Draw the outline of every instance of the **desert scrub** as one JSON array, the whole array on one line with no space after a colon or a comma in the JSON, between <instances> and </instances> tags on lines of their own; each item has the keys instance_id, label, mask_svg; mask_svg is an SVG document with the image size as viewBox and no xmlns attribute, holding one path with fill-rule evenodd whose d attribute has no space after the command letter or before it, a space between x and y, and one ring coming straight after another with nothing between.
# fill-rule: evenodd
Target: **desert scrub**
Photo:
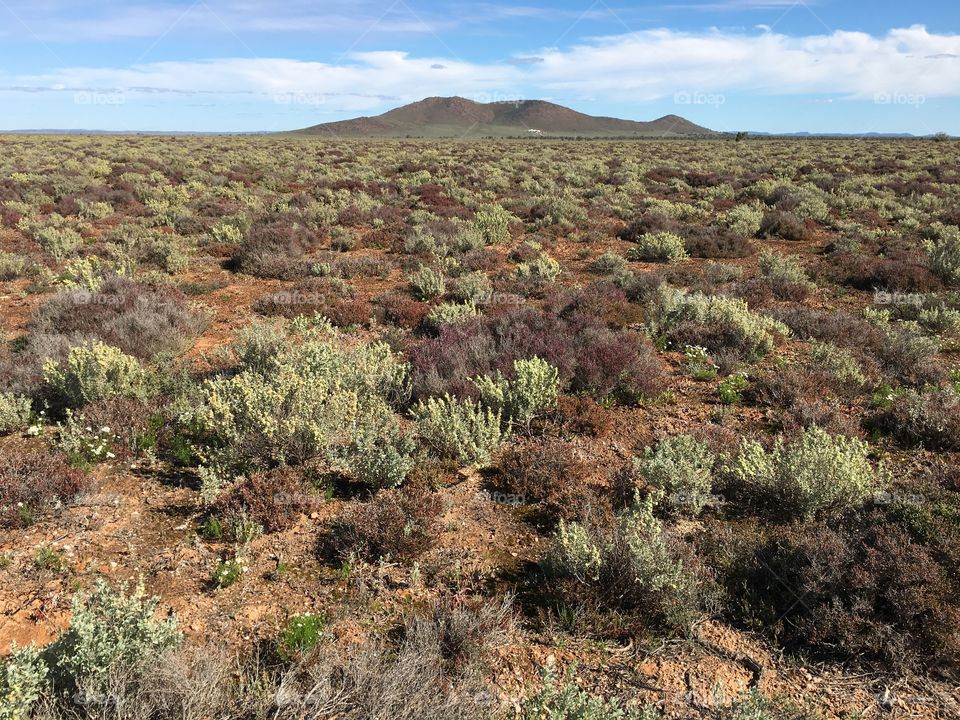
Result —
<instances>
[{"instance_id":1,"label":"desert scrub","mask_svg":"<svg viewBox=\"0 0 960 720\"><path fill-rule=\"evenodd\" d=\"M868 381L859 362L850 351L839 347L832 343L813 341L810 345L808 356L811 365L843 387L848 387L856 391L862 388Z\"/></svg>"},{"instance_id":2,"label":"desert scrub","mask_svg":"<svg viewBox=\"0 0 960 720\"><path fill-rule=\"evenodd\" d=\"M79 407L97 400L119 396L128 397L145 397L148 393L148 374L136 359L109 345L98 341L93 341L71 348L64 363L58 364L52 360L47 360L43 367L44 379L54 394L68 407Z\"/></svg>"},{"instance_id":3,"label":"desert scrub","mask_svg":"<svg viewBox=\"0 0 960 720\"><path fill-rule=\"evenodd\" d=\"M483 305L489 301L493 293L493 285L485 273L481 271L474 271L460 276L452 283L451 294L457 301L476 306Z\"/></svg>"},{"instance_id":4,"label":"desert scrub","mask_svg":"<svg viewBox=\"0 0 960 720\"><path fill-rule=\"evenodd\" d=\"M759 232L761 223L763 216L763 210L757 205L742 204L733 208L727 212L722 221L725 226L739 235L747 237L753 237Z\"/></svg>"},{"instance_id":5,"label":"desert scrub","mask_svg":"<svg viewBox=\"0 0 960 720\"><path fill-rule=\"evenodd\" d=\"M483 404L497 411L508 425L528 426L533 419L556 404L560 383L559 370L538 356L529 359L513 361L513 378L506 378L498 371L494 376L480 376L474 380Z\"/></svg>"},{"instance_id":6,"label":"desert scrub","mask_svg":"<svg viewBox=\"0 0 960 720\"><path fill-rule=\"evenodd\" d=\"M947 282L953 285L960 285L960 227L935 223L930 227L933 237L928 243L928 248L931 269Z\"/></svg>"},{"instance_id":7,"label":"desert scrub","mask_svg":"<svg viewBox=\"0 0 960 720\"><path fill-rule=\"evenodd\" d=\"M483 205L476 212L473 225L483 238L483 242L488 245L503 243L510 239L509 225L514 218L511 213L498 204Z\"/></svg>"},{"instance_id":8,"label":"desert scrub","mask_svg":"<svg viewBox=\"0 0 960 720\"><path fill-rule=\"evenodd\" d=\"M144 668L164 651L179 645L182 639L174 615L160 620L156 617L159 601L158 597L146 598L141 582L128 593L128 585L122 585L115 591L103 579L98 579L90 593L79 593L73 597L70 627L56 640L41 651L41 661L49 668L50 678L58 690L70 689L83 693L99 693L112 672L118 669Z\"/></svg>"},{"instance_id":9,"label":"desert scrub","mask_svg":"<svg viewBox=\"0 0 960 720\"><path fill-rule=\"evenodd\" d=\"M339 469L356 470L367 480L376 476L367 470L373 454L383 452L393 458L388 476L395 479L403 463L397 456L409 447L397 429L398 420L389 405L406 397L406 366L398 361L385 343L359 344L345 348L342 337L327 329L265 363L264 369L242 369L238 374L207 381L202 390L203 400L198 410L185 412L181 420L209 439L200 456L209 471L220 476L287 464L297 465L316 461Z\"/></svg>"},{"instance_id":10,"label":"desert scrub","mask_svg":"<svg viewBox=\"0 0 960 720\"><path fill-rule=\"evenodd\" d=\"M714 353L731 350L748 360L755 360L767 354L773 348L776 336L788 336L791 332L786 325L770 317L753 313L745 301L733 297L691 294L662 285L647 307L648 324L652 334L679 344L688 337Z\"/></svg>"},{"instance_id":11,"label":"desert scrub","mask_svg":"<svg viewBox=\"0 0 960 720\"><path fill-rule=\"evenodd\" d=\"M462 400L444 394L442 398L431 398L418 404L412 411L418 433L428 447L439 457L455 459L463 464L484 466L488 463L492 452L499 444L504 436L501 413L467 399Z\"/></svg>"},{"instance_id":12,"label":"desert scrub","mask_svg":"<svg viewBox=\"0 0 960 720\"><path fill-rule=\"evenodd\" d=\"M805 270L796 257L782 254L764 249L758 259L758 264L762 278L774 285L779 284L793 284L808 288L813 287Z\"/></svg>"},{"instance_id":13,"label":"desert scrub","mask_svg":"<svg viewBox=\"0 0 960 720\"><path fill-rule=\"evenodd\" d=\"M31 716L31 709L40 698L47 681L48 669L41 660L39 652L35 647L18 648L14 642L8 656L0 662L0 720L28 720Z\"/></svg>"},{"instance_id":14,"label":"desert scrub","mask_svg":"<svg viewBox=\"0 0 960 720\"><path fill-rule=\"evenodd\" d=\"M12 393L0 392L0 435L16 432L27 427L32 416L30 399Z\"/></svg>"},{"instance_id":15,"label":"desert scrub","mask_svg":"<svg viewBox=\"0 0 960 720\"><path fill-rule=\"evenodd\" d=\"M541 256L528 262L519 263L513 272L516 278L523 281L549 283L554 281L560 276L562 269L559 262L552 258L546 255Z\"/></svg>"},{"instance_id":16,"label":"desert scrub","mask_svg":"<svg viewBox=\"0 0 960 720\"><path fill-rule=\"evenodd\" d=\"M436 331L447 325L456 325L466 322L480 313L472 303L462 303L448 302L437 305L431 309L424 319L426 325Z\"/></svg>"},{"instance_id":17,"label":"desert scrub","mask_svg":"<svg viewBox=\"0 0 960 720\"><path fill-rule=\"evenodd\" d=\"M7 281L15 279L21 276L24 272L26 268L26 260L22 257L16 254L0 251L0 281Z\"/></svg>"},{"instance_id":18,"label":"desert scrub","mask_svg":"<svg viewBox=\"0 0 960 720\"><path fill-rule=\"evenodd\" d=\"M779 438L771 451L767 451L756 441L745 439L741 444L739 454L731 461L729 470L733 479L750 493L766 499L777 507L806 518L818 515L839 515L862 504L879 487L879 475L868 459L869 445L857 439L833 435L815 425L804 430L799 437L788 443Z\"/></svg>"},{"instance_id":19,"label":"desert scrub","mask_svg":"<svg viewBox=\"0 0 960 720\"><path fill-rule=\"evenodd\" d=\"M561 678L558 674L554 663L550 662L541 672L542 688L522 703L519 716L521 720L659 720L661 715L652 709L640 709L622 706L616 699L605 699L582 690L575 684L575 674L572 668Z\"/></svg>"},{"instance_id":20,"label":"desert scrub","mask_svg":"<svg viewBox=\"0 0 960 720\"><path fill-rule=\"evenodd\" d=\"M646 449L643 455L633 459L633 469L658 491L658 496L667 507L698 515L710 501L713 487L713 468L717 458L705 445L689 435L679 435L663 440L654 447Z\"/></svg>"},{"instance_id":21,"label":"desert scrub","mask_svg":"<svg viewBox=\"0 0 960 720\"><path fill-rule=\"evenodd\" d=\"M445 279L441 273L427 266L423 266L409 276L408 280L417 297L422 300L429 300L444 295L446 288Z\"/></svg>"},{"instance_id":22,"label":"desert scrub","mask_svg":"<svg viewBox=\"0 0 960 720\"><path fill-rule=\"evenodd\" d=\"M702 579L687 567L679 542L667 533L653 512L656 500L652 493L643 500L638 500L614 519L567 523L561 522L554 539L554 546L547 559L547 565L561 581L568 580L573 584L563 594L573 603L595 602L599 607L636 616L647 625L686 632L700 613Z\"/></svg>"},{"instance_id":23,"label":"desert scrub","mask_svg":"<svg viewBox=\"0 0 960 720\"><path fill-rule=\"evenodd\" d=\"M646 233L637 238L636 243L628 252L628 259L650 262L678 262L689 258L684 248L684 240L679 236L670 232Z\"/></svg>"}]
</instances>

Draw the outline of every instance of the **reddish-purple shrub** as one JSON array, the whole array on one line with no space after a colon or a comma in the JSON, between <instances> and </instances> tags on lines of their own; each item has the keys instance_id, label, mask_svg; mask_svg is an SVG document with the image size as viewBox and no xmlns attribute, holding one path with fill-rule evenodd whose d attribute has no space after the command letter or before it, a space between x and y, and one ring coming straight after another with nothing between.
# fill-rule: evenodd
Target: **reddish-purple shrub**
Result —
<instances>
[{"instance_id":1,"label":"reddish-purple shrub","mask_svg":"<svg viewBox=\"0 0 960 720\"><path fill-rule=\"evenodd\" d=\"M0 455L0 527L8 528L28 526L40 514L64 501L71 499L88 486L88 478L82 472L67 465L61 456L41 451L6 448Z\"/></svg>"},{"instance_id":2,"label":"reddish-purple shrub","mask_svg":"<svg viewBox=\"0 0 960 720\"><path fill-rule=\"evenodd\" d=\"M226 526L243 517L262 525L267 532L279 532L291 527L300 515L313 509L321 500L321 496L313 491L299 470L287 467L251 474L217 500L213 509L215 515L223 519Z\"/></svg>"},{"instance_id":3,"label":"reddish-purple shrub","mask_svg":"<svg viewBox=\"0 0 960 720\"><path fill-rule=\"evenodd\" d=\"M274 219L252 225L241 244L234 253L231 262L231 268L238 272L264 278L288 279L305 276L309 270L309 264L304 258L305 252L315 242L315 238L310 231L291 220Z\"/></svg>"},{"instance_id":4,"label":"reddish-purple shrub","mask_svg":"<svg viewBox=\"0 0 960 720\"><path fill-rule=\"evenodd\" d=\"M496 463L497 472L493 482L496 490L509 500L524 504L535 505L546 516L554 520L561 519L571 520L581 515L591 496L588 480L590 476L590 467L570 444L559 439L538 438L511 445L500 453Z\"/></svg>"},{"instance_id":5,"label":"reddish-purple shrub","mask_svg":"<svg viewBox=\"0 0 960 720\"><path fill-rule=\"evenodd\" d=\"M383 489L370 501L355 505L346 512L345 516L336 520L322 543L324 552L345 559L354 553L367 561L374 562L384 557L402 561L412 561L436 545L440 534L439 518L443 510L443 502L436 494L415 488Z\"/></svg>"}]
</instances>

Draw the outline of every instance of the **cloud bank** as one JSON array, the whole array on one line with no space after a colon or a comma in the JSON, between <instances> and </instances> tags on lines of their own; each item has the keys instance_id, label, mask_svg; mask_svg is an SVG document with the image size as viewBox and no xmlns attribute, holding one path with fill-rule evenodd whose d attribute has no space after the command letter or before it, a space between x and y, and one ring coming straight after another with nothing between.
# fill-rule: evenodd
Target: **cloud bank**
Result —
<instances>
[{"instance_id":1,"label":"cloud bank","mask_svg":"<svg viewBox=\"0 0 960 720\"><path fill-rule=\"evenodd\" d=\"M755 95L837 95L853 99L873 99L879 94L909 94L929 97L960 97L960 35L934 34L922 26L893 29L881 37L846 31L796 37L768 31L749 33L717 31L690 33L662 29L595 38L564 48L536 48L496 63L474 63L450 56L419 57L393 50L349 54L338 64L279 58L228 58L147 63L123 67L64 67L38 75L0 75L0 88L8 90L67 92L90 88L110 92L243 93L279 97L310 97L337 110L360 111L434 95L461 95L495 99L499 96L573 98L586 96L616 102L645 102L667 97L681 91L715 93L745 92Z\"/></svg>"}]
</instances>

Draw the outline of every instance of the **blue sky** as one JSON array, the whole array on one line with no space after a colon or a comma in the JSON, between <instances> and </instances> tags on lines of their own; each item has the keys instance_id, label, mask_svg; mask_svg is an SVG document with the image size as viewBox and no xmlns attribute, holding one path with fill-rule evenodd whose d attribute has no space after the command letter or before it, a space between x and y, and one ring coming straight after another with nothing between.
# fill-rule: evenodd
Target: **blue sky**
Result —
<instances>
[{"instance_id":1,"label":"blue sky","mask_svg":"<svg viewBox=\"0 0 960 720\"><path fill-rule=\"evenodd\" d=\"M676 0L661 3L608 0L527 0L521 3L390 0L262 2L258 0L176 0L131 2L76 0L0 0L0 129L71 128L122 130L241 131L282 130L361 115L371 115L430 95L460 95L480 101L543 98L587 112L643 120L675 112L714 130L960 133L960 13L952 0L879 3L855 0Z\"/></svg>"}]
</instances>

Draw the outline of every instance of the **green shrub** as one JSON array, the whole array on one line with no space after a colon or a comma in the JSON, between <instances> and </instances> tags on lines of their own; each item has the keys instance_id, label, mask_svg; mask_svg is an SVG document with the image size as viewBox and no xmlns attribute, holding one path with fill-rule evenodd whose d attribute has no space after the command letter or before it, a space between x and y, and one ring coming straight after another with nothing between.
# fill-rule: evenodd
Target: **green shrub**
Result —
<instances>
[{"instance_id":1,"label":"green shrub","mask_svg":"<svg viewBox=\"0 0 960 720\"><path fill-rule=\"evenodd\" d=\"M452 296L460 302L476 306L481 305L489 301L493 293L493 285L485 273L481 271L476 271L461 276L454 281L451 292Z\"/></svg>"},{"instance_id":2,"label":"green shrub","mask_svg":"<svg viewBox=\"0 0 960 720\"><path fill-rule=\"evenodd\" d=\"M555 281L562 272L562 268L559 262L547 255L543 255L529 262L520 263L515 269L514 274L519 280L535 281L547 283Z\"/></svg>"},{"instance_id":3,"label":"green shrub","mask_svg":"<svg viewBox=\"0 0 960 720\"><path fill-rule=\"evenodd\" d=\"M293 659L310 651L318 644L327 625L326 615L307 613L292 617L285 626L278 643L279 654L286 659Z\"/></svg>"},{"instance_id":4,"label":"green shrub","mask_svg":"<svg viewBox=\"0 0 960 720\"><path fill-rule=\"evenodd\" d=\"M200 453L212 488L217 487L216 476L281 465L318 461L348 471L356 471L365 479L385 478L376 482L394 482L407 461L401 456L410 445L396 430L396 418L388 403L405 398L407 369L383 342L345 347L339 335L323 334L285 351L269 362L256 352L254 364L263 370L247 369L235 375L206 382L200 407L183 413L182 422L195 427L208 439ZM391 458L390 468L375 473L372 453L385 450Z\"/></svg>"},{"instance_id":5,"label":"green shrub","mask_svg":"<svg viewBox=\"0 0 960 720\"><path fill-rule=\"evenodd\" d=\"M678 435L661 441L653 448L647 448L642 457L634 458L634 468L655 488L661 492L666 503L671 507L688 511L695 515L699 514L711 499L713 480L712 472L716 457L707 446L688 435Z\"/></svg>"},{"instance_id":6,"label":"green shrub","mask_svg":"<svg viewBox=\"0 0 960 720\"><path fill-rule=\"evenodd\" d=\"M15 279L21 276L26 268L26 260L21 256L11 253L0 251L0 281L6 281Z\"/></svg>"},{"instance_id":7,"label":"green shrub","mask_svg":"<svg viewBox=\"0 0 960 720\"><path fill-rule=\"evenodd\" d=\"M29 720L31 708L41 696L47 680L48 670L45 664L41 661L39 651L32 647L18 648L14 644L9 655L0 662L0 720Z\"/></svg>"},{"instance_id":8,"label":"green shrub","mask_svg":"<svg viewBox=\"0 0 960 720\"><path fill-rule=\"evenodd\" d=\"M759 231L764 212L759 206L743 204L735 207L728 211L723 219L724 225L737 234L747 237L754 237Z\"/></svg>"},{"instance_id":9,"label":"green shrub","mask_svg":"<svg viewBox=\"0 0 960 720\"><path fill-rule=\"evenodd\" d=\"M415 443L412 436L400 429L395 421L382 425L362 424L353 434L352 441L344 453L343 462L355 479L373 488L395 487L405 480L413 468L414 460Z\"/></svg>"},{"instance_id":10,"label":"green shrub","mask_svg":"<svg viewBox=\"0 0 960 720\"><path fill-rule=\"evenodd\" d=\"M420 269L410 275L408 279L418 298L422 300L428 300L442 296L445 292L445 282L443 274L427 266L422 266Z\"/></svg>"},{"instance_id":11,"label":"green shrub","mask_svg":"<svg viewBox=\"0 0 960 720\"><path fill-rule=\"evenodd\" d=\"M142 584L136 586L128 596L125 584L116 592L102 579L97 581L90 595L79 593L74 597L70 625L67 631L43 650L42 659L50 667L52 676L59 687L83 687L87 692L96 689L107 677L112 670L118 668L143 668L165 650L177 646L182 640L175 617L160 619L155 618L160 598L146 598Z\"/></svg>"},{"instance_id":12,"label":"green shrub","mask_svg":"<svg viewBox=\"0 0 960 720\"><path fill-rule=\"evenodd\" d=\"M814 425L806 429L800 437L787 445L779 438L772 451L766 452L757 441L743 440L739 453L733 460L730 468L734 478L750 492L765 496L781 507L804 517L811 517L821 513L838 514L857 506L875 491L878 485L878 475L868 460L869 445L857 439L831 435L820 427Z\"/></svg>"},{"instance_id":13,"label":"green shrub","mask_svg":"<svg viewBox=\"0 0 960 720\"><path fill-rule=\"evenodd\" d=\"M828 342L812 341L810 347L808 356L812 365L832 378L842 385L849 386L858 389L865 385L867 380L860 364L852 354L847 350Z\"/></svg>"},{"instance_id":14,"label":"green shrub","mask_svg":"<svg viewBox=\"0 0 960 720\"><path fill-rule=\"evenodd\" d=\"M935 223L931 227L934 233L935 237L928 245L931 269L950 284L960 285L960 227Z\"/></svg>"},{"instance_id":15,"label":"green shrub","mask_svg":"<svg viewBox=\"0 0 960 720\"><path fill-rule=\"evenodd\" d=\"M541 671L542 689L522 703L519 717L523 720L659 720L660 716L654 709L639 709L623 706L615 699L608 700L591 694L580 689L576 684L573 670L569 671L561 680L558 676L555 665L551 662Z\"/></svg>"},{"instance_id":16,"label":"green shrub","mask_svg":"<svg viewBox=\"0 0 960 720\"><path fill-rule=\"evenodd\" d=\"M22 430L29 424L32 415L30 399L10 393L0 392L0 435Z\"/></svg>"},{"instance_id":17,"label":"green shrub","mask_svg":"<svg viewBox=\"0 0 960 720\"><path fill-rule=\"evenodd\" d=\"M475 212L474 226L480 233L486 245L496 244L508 241L510 237L509 226L513 216L499 204L484 205Z\"/></svg>"},{"instance_id":18,"label":"green shrub","mask_svg":"<svg viewBox=\"0 0 960 720\"><path fill-rule=\"evenodd\" d=\"M645 500L636 502L612 522L566 523L561 520L548 563L557 574L574 582L576 588L570 592L572 602L582 602L589 597L602 608L642 616L649 624L687 631L698 615L701 604L701 583L697 575L687 569L679 547L664 530L660 521L652 515L656 498L651 494Z\"/></svg>"},{"instance_id":19,"label":"green shrub","mask_svg":"<svg viewBox=\"0 0 960 720\"><path fill-rule=\"evenodd\" d=\"M465 464L486 465L489 461L491 452L498 446L503 436L501 412L467 400L460 400L447 395L441 398L431 398L415 406L412 413L417 425L417 431L432 451L441 457L456 459Z\"/></svg>"},{"instance_id":20,"label":"green shrub","mask_svg":"<svg viewBox=\"0 0 960 720\"><path fill-rule=\"evenodd\" d=\"M637 239L636 244L628 251L628 259L652 262L678 262L688 258L684 245L683 239L679 236L670 232L645 233Z\"/></svg>"},{"instance_id":21,"label":"green shrub","mask_svg":"<svg viewBox=\"0 0 960 720\"><path fill-rule=\"evenodd\" d=\"M538 415L556 404L560 383L559 370L538 356L528 359L514 361L514 377L510 379L504 377L499 371L493 376L482 376L474 380L484 404L498 411L507 423L527 426Z\"/></svg>"},{"instance_id":22,"label":"green shrub","mask_svg":"<svg viewBox=\"0 0 960 720\"><path fill-rule=\"evenodd\" d=\"M132 397L145 397L148 389L148 374L136 359L111 346L98 341L94 341L72 347L67 358L62 366L48 358L43 367L44 378L55 394L69 407L79 407L93 401L117 396Z\"/></svg>"},{"instance_id":23,"label":"green shrub","mask_svg":"<svg viewBox=\"0 0 960 720\"><path fill-rule=\"evenodd\" d=\"M426 324L436 330L440 329L443 325L455 325L466 321L479 314L475 306L468 303L441 303L433 308L427 315L425 319Z\"/></svg>"},{"instance_id":24,"label":"green shrub","mask_svg":"<svg viewBox=\"0 0 960 720\"><path fill-rule=\"evenodd\" d=\"M647 307L648 324L652 333L677 341L696 338L710 351L734 350L746 358L752 360L763 356L772 349L776 335L787 336L791 332L785 324L770 317L751 312L747 303L742 299L723 296L707 296L699 293L691 294L662 285Z\"/></svg>"},{"instance_id":25,"label":"green shrub","mask_svg":"<svg viewBox=\"0 0 960 720\"><path fill-rule=\"evenodd\" d=\"M765 249L758 258L758 265L762 277L772 283L788 283L808 287L812 286L805 269L795 257L774 252Z\"/></svg>"}]
</instances>

